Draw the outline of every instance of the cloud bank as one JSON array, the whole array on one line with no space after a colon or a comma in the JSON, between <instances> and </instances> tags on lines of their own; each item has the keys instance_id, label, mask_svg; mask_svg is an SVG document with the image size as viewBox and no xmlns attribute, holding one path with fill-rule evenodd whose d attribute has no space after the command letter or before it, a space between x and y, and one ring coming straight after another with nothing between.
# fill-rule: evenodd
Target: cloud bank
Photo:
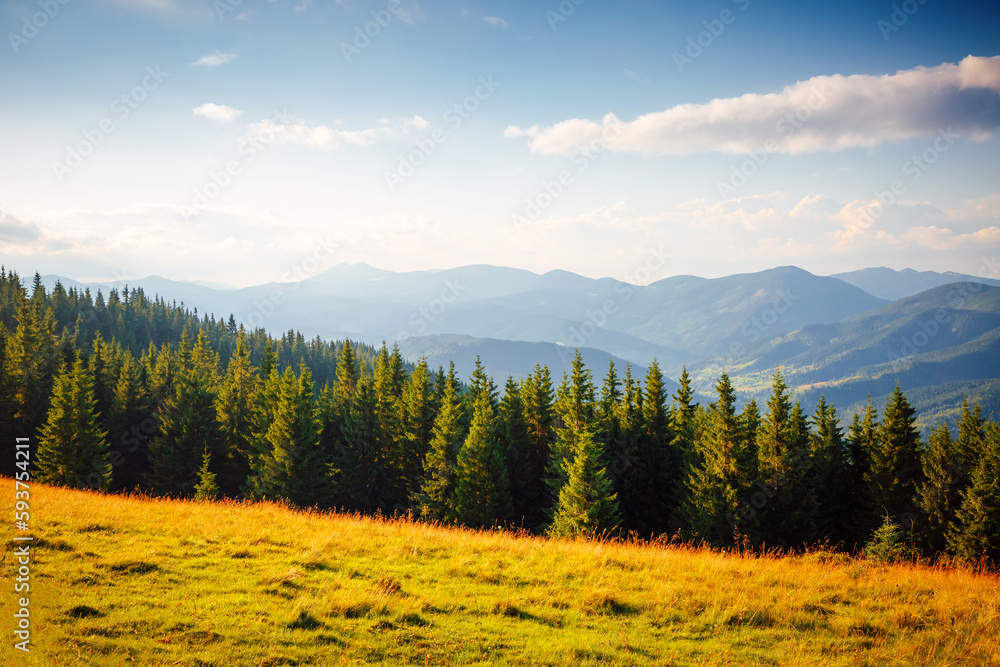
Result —
<instances>
[{"instance_id":1,"label":"cloud bank","mask_svg":"<svg viewBox=\"0 0 1000 667\"><path fill-rule=\"evenodd\" d=\"M507 127L506 137L528 137L531 151L540 154L570 154L602 138L610 151L681 155L713 151L731 154L746 154L760 150L794 154L877 146L882 143L933 135L945 127L976 141L987 140L1000 124L1000 56L978 57L970 55L957 64L947 63L934 67L921 67L881 76L864 74L819 76L787 86L779 93L762 94L752 93L732 98L716 99L704 104L683 104L624 123L611 112L599 120L569 119L547 127Z\"/></svg>"}]
</instances>

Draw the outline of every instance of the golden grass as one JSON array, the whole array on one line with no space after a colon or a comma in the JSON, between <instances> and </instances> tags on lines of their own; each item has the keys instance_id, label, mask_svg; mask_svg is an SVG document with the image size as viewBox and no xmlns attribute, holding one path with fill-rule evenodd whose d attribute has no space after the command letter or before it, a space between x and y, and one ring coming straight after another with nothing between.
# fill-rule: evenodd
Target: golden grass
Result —
<instances>
[{"instance_id":1,"label":"golden grass","mask_svg":"<svg viewBox=\"0 0 1000 667\"><path fill-rule=\"evenodd\" d=\"M825 665L1000 665L1000 580L967 570L913 566L881 566L821 553L790 557L725 554L705 549L547 539L440 527L420 523L294 511L277 504L212 504L94 494L31 484L32 533L39 541L33 553L31 607L34 643L27 659L11 650L12 634L4 630L3 664L64 665L185 665L492 664ZM2 614L6 628L13 629L15 559L10 539L4 541ZM13 517L13 482L4 479L3 516Z\"/></svg>"}]
</instances>

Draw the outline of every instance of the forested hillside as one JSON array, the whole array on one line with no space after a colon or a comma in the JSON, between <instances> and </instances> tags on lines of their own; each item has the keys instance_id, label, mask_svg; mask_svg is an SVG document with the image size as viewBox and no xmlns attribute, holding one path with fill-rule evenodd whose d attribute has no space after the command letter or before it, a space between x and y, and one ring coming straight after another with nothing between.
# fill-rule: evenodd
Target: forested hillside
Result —
<instances>
[{"instance_id":1,"label":"forested hillside","mask_svg":"<svg viewBox=\"0 0 1000 667\"><path fill-rule=\"evenodd\" d=\"M50 294L38 280L26 291L15 273L2 272L0 283L0 421L4 429L4 470L14 474L13 438L32 437L33 480L84 488L145 491L174 497L284 499L298 506L338 507L370 514L412 513L423 519L473 526L508 526L557 535L634 533L641 537L668 534L723 545L801 546L826 541L836 548L857 549L878 532L877 544L906 555L950 553L964 559L1000 558L1000 428L965 404L956 434L941 425L925 445L916 430L914 410L898 386L880 415L869 405L844 432L836 408L821 397L815 406L792 403L782 377L776 374L767 404L738 407L735 389L723 372L710 405L697 405L686 370L672 396L655 360L641 378L611 363L599 383L577 353L570 373L555 379L544 365L519 383L509 378L499 386L478 364L464 384L454 371L405 362L398 350L310 340L291 330L278 338L167 303L136 290L93 295L57 285Z\"/></svg>"}]
</instances>

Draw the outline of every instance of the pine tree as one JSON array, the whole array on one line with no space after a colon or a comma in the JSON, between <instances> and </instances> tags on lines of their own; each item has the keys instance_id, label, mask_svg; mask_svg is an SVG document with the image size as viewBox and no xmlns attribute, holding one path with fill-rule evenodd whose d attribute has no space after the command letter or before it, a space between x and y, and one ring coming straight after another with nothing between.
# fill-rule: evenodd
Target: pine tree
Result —
<instances>
[{"instance_id":1,"label":"pine tree","mask_svg":"<svg viewBox=\"0 0 1000 667\"><path fill-rule=\"evenodd\" d=\"M376 363L372 387L376 404L376 423L380 432L377 439L383 449L379 456L386 476L382 492L384 496L384 511L405 511L408 507L408 492L405 474L406 459L404 451L404 429L402 399L403 387L405 380L397 347L390 354L384 341Z\"/></svg>"},{"instance_id":2,"label":"pine tree","mask_svg":"<svg viewBox=\"0 0 1000 667\"><path fill-rule=\"evenodd\" d=\"M126 350L122 357L122 361L112 396L110 413L105 421L108 426L109 441L120 446L116 451L119 465L114 466L113 488L119 490L133 490L142 483L142 475L148 470L149 440L155 432L156 424L150 416L152 409L150 397L142 377L142 368Z\"/></svg>"},{"instance_id":3,"label":"pine tree","mask_svg":"<svg viewBox=\"0 0 1000 667\"><path fill-rule=\"evenodd\" d=\"M851 469L850 483L853 491L854 523L855 529L851 534L849 546L854 549L866 542L870 534L880 526L884 519L876 509L874 496L870 481L874 451L881 448L881 436L877 414L870 395L862 412L854 415L849 434Z\"/></svg>"},{"instance_id":4,"label":"pine tree","mask_svg":"<svg viewBox=\"0 0 1000 667\"><path fill-rule=\"evenodd\" d=\"M680 467L680 458L672 446L672 434L670 430L670 416L667 404L668 395L658 363L655 358L649 365L641 398L641 429L637 442L636 466L638 474L633 478L640 488L640 506L645 509L636 517L636 529L644 536L665 532L672 521L671 513L676 504L675 489L677 472Z\"/></svg>"},{"instance_id":5,"label":"pine tree","mask_svg":"<svg viewBox=\"0 0 1000 667\"><path fill-rule=\"evenodd\" d=\"M378 398L372 377L364 376L359 380L353 401L344 426L344 442L335 462L337 473L337 504L352 510L373 514L377 512L392 513L395 507L394 485L396 474L394 461L390 460L393 443L387 440L387 432L380 423Z\"/></svg>"},{"instance_id":6,"label":"pine tree","mask_svg":"<svg viewBox=\"0 0 1000 667\"><path fill-rule=\"evenodd\" d=\"M611 481L601 463L603 449L586 427L576 433L574 456L567 469L567 481L560 489L552 524L549 530L550 535L560 537L587 536L603 535L616 530L619 525L617 499L613 491Z\"/></svg>"},{"instance_id":7,"label":"pine tree","mask_svg":"<svg viewBox=\"0 0 1000 667\"><path fill-rule=\"evenodd\" d=\"M449 370L448 379L444 382L439 411L435 420L432 441L423 466L424 474L420 492L414 495L413 503L423 519L434 521L452 521L456 519L455 504L456 471L458 453L465 439L462 404L457 392L458 384L453 361Z\"/></svg>"},{"instance_id":8,"label":"pine tree","mask_svg":"<svg viewBox=\"0 0 1000 667\"><path fill-rule=\"evenodd\" d=\"M941 553L947 548L946 536L949 525L955 521L961 500L957 477L956 460L958 456L958 448L950 433L946 424L940 423L931 433L927 449L923 452L922 465L925 480L919 489L921 506L925 523L922 535L927 548L932 554Z\"/></svg>"},{"instance_id":9,"label":"pine tree","mask_svg":"<svg viewBox=\"0 0 1000 667\"><path fill-rule=\"evenodd\" d=\"M403 462L402 469L408 498L419 491L423 477L423 463L429 450L433 432L435 413L433 402L433 390L428 366L425 357L421 357L404 389L402 402L403 416Z\"/></svg>"},{"instance_id":10,"label":"pine tree","mask_svg":"<svg viewBox=\"0 0 1000 667\"><path fill-rule=\"evenodd\" d=\"M915 413L897 384L885 408L880 429L880 446L871 452L872 467L868 477L874 501L876 512L890 517L906 531L912 530L916 519L915 501L917 490L923 481L920 460L921 447L919 434L915 427Z\"/></svg>"},{"instance_id":11,"label":"pine tree","mask_svg":"<svg viewBox=\"0 0 1000 667\"><path fill-rule=\"evenodd\" d=\"M455 497L455 510L458 521L470 527L492 526L505 523L511 516L510 491L503 451L497 438L497 419L490 389L490 383L482 387L473 405L473 415L469 431L457 457Z\"/></svg>"},{"instance_id":12,"label":"pine tree","mask_svg":"<svg viewBox=\"0 0 1000 667\"><path fill-rule=\"evenodd\" d=\"M1000 425L994 422L986 426L981 450L978 454L977 463L972 472L969 485L961 494L961 505L948 534L949 547L960 558L971 562L985 556L994 563L1000 562Z\"/></svg>"},{"instance_id":13,"label":"pine tree","mask_svg":"<svg viewBox=\"0 0 1000 667\"><path fill-rule=\"evenodd\" d=\"M671 445L679 461L679 465L675 478L673 494L675 501L671 531L679 530L685 523L681 509L688 503L687 496L689 490L687 482L691 475L697 456L695 449L696 433L696 413L697 407L694 403L694 392L686 366L682 370L677 391L673 394L670 415L671 432L673 437Z\"/></svg>"},{"instance_id":14,"label":"pine tree","mask_svg":"<svg viewBox=\"0 0 1000 667\"><path fill-rule=\"evenodd\" d=\"M27 301L21 293L17 308L17 326L13 333L8 335L5 358L7 376L11 381L10 398L13 409L13 418L16 431L22 433L29 432L42 423L49 406L54 370L53 365L56 360L53 328L55 323L45 318L42 301Z\"/></svg>"},{"instance_id":15,"label":"pine tree","mask_svg":"<svg viewBox=\"0 0 1000 667\"><path fill-rule=\"evenodd\" d=\"M217 354L212 350L211 345L204 329L199 329L196 343L191 352L191 364L193 369L197 372L201 373L206 379L209 386L214 387L218 384L219 378L219 359Z\"/></svg>"},{"instance_id":16,"label":"pine tree","mask_svg":"<svg viewBox=\"0 0 1000 667\"><path fill-rule=\"evenodd\" d=\"M810 437L810 448L812 463L809 484L818 502L815 525L815 539L828 539L834 544L843 543L851 538L852 520L854 508L851 484L851 464L849 451L844 439L835 407L825 401L825 397L821 395L813 418L814 430Z\"/></svg>"},{"instance_id":17,"label":"pine tree","mask_svg":"<svg viewBox=\"0 0 1000 667\"><path fill-rule=\"evenodd\" d=\"M552 448L548 468L549 478L548 482L554 496L558 497L559 490L568 478L568 468L574 457L577 450L577 440L585 430L592 433L596 426L596 401L591 372L583 363L581 353L577 350L572 364L570 377L564 376L557 393L557 398L554 408L557 418L555 432L555 442Z\"/></svg>"},{"instance_id":18,"label":"pine tree","mask_svg":"<svg viewBox=\"0 0 1000 667\"><path fill-rule=\"evenodd\" d=\"M751 497L752 506L756 510L755 537L765 543L783 546L797 546L816 538L816 500L805 481L810 472L809 437L806 421L799 405L792 406L786 385L779 372L775 374L772 386L772 394L767 403L767 410L756 433L756 443L760 493Z\"/></svg>"},{"instance_id":19,"label":"pine tree","mask_svg":"<svg viewBox=\"0 0 1000 667\"><path fill-rule=\"evenodd\" d=\"M510 517L513 524L519 527L525 527L528 520L537 510L537 502L535 484L544 474L544 457L536 457L533 452L522 394L522 389L512 377L508 376L498 412L497 436L501 450L504 455L504 464L509 484L510 506Z\"/></svg>"},{"instance_id":20,"label":"pine tree","mask_svg":"<svg viewBox=\"0 0 1000 667\"><path fill-rule=\"evenodd\" d=\"M727 373L723 373L716 385L718 400L709 406L707 433L697 442L698 457L688 481L687 503L684 509L688 524L696 536L717 545L732 544L735 532L753 515L748 497L756 466L752 456L753 448L745 439L745 431L735 409L735 393Z\"/></svg>"},{"instance_id":21,"label":"pine tree","mask_svg":"<svg viewBox=\"0 0 1000 667\"><path fill-rule=\"evenodd\" d=\"M99 428L91 379L81 360L77 360L72 366L64 366L56 378L50 407L45 425L40 429L36 458L37 472L34 478L40 482L101 490L109 488L113 469L109 461L109 448L106 441L107 434Z\"/></svg>"},{"instance_id":22,"label":"pine tree","mask_svg":"<svg viewBox=\"0 0 1000 667\"><path fill-rule=\"evenodd\" d=\"M618 379L616 369L612 358L602 386L600 398L597 404L595 438L604 445L604 451L607 461L607 473L618 501L620 516L623 530L647 533L646 527L642 524L648 508L644 503L651 483L648 469L639 464L640 438L644 435L641 428L642 417L637 399L641 390L631 378L631 365L626 366L626 376L624 382Z\"/></svg>"},{"instance_id":23,"label":"pine tree","mask_svg":"<svg viewBox=\"0 0 1000 667\"><path fill-rule=\"evenodd\" d=\"M216 414L222 435L225 457L221 466L221 491L225 497L236 497L250 476L253 447L253 414L258 378L250 360L250 353L244 332L239 330L236 339L236 347L229 361L225 377L220 385L216 405Z\"/></svg>"},{"instance_id":24,"label":"pine tree","mask_svg":"<svg viewBox=\"0 0 1000 667\"><path fill-rule=\"evenodd\" d=\"M548 520L554 501L545 473L554 441L554 423L553 394L550 374L548 368L536 365L533 372L524 382L521 393L524 407L524 414L528 429L528 466L539 473L530 475L527 492L523 502L525 513L523 524L528 530L539 530Z\"/></svg>"},{"instance_id":25,"label":"pine tree","mask_svg":"<svg viewBox=\"0 0 1000 667\"><path fill-rule=\"evenodd\" d=\"M156 493L178 497L190 497L194 491L205 450L209 451L213 461L218 461L224 454L223 438L217 421L215 408L216 394L208 385L207 380L199 373L184 373L176 380L173 397L162 404L158 411L160 431L150 444L150 460L151 468L147 481Z\"/></svg>"},{"instance_id":26,"label":"pine tree","mask_svg":"<svg viewBox=\"0 0 1000 667\"><path fill-rule=\"evenodd\" d=\"M203 460L202 465L198 472L199 477L199 481L194 490L194 500L199 501L212 501L217 499L219 492L219 488L216 482L216 475L211 470L211 455L207 448L203 454Z\"/></svg>"},{"instance_id":27,"label":"pine tree","mask_svg":"<svg viewBox=\"0 0 1000 667\"><path fill-rule=\"evenodd\" d=\"M326 506L329 501L327 462L319 445L319 427L314 400L314 386L309 368L301 367L298 379L290 368L286 368L281 380L277 406L265 438L270 447L258 461L252 477L253 494L255 498L285 499L298 506Z\"/></svg>"}]
</instances>

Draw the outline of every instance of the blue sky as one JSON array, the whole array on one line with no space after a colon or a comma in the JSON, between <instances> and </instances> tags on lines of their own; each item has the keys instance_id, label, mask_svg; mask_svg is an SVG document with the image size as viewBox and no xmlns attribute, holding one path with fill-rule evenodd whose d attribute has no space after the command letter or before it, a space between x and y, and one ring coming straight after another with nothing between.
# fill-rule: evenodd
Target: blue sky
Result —
<instances>
[{"instance_id":1,"label":"blue sky","mask_svg":"<svg viewBox=\"0 0 1000 667\"><path fill-rule=\"evenodd\" d=\"M0 258L21 272L57 273L80 279L163 276L244 285L282 279L308 256L316 272L340 262L364 262L396 271L488 263L542 271L558 269L643 282L687 273L708 277L794 264L820 275L877 265L978 273L1000 248L1000 152L994 132L1000 123L1000 7L989 3L893 2L791 3L748 0L695 3L566 1L533 3L321 0L37 0L0 3ZM636 270L665 255L653 275Z\"/></svg>"}]
</instances>

